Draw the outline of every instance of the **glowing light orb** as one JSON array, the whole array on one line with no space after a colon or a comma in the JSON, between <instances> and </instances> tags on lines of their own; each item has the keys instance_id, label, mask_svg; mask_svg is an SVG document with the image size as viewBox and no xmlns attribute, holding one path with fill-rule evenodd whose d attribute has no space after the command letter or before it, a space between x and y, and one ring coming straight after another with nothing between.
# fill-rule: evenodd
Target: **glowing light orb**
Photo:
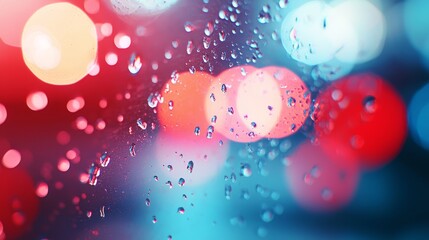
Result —
<instances>
[{"instance_id":1,"label":"glowing light orb","mask_svg":"<svg viewBox=\"0 0 429 240\"><path fill-rule=\"evenodd\" d=\"M203 136L197 136L188 133L166 132L158 133L155 143L155 156L157 160L155 172L161 172L165 179L171 181L174 187L178 187L177 183L181 177L186 180L185 186L197 186L206 183L218 174L218 172L223 165L227 157L229 146L228 141L218 135L210 139ZM219 144L221 140L223 143Z\"/></svg>"},{"instance_id":2,"label":"glowing light orb","mask_svg":"<svg viewBox=\"0 0 429 240\"><path fill-rule=\"evenodd\" d=\"M319 146L315 146L308 142L303 144L289 157L290 165L286 168L286 172L285 176L288 184L294 197L300 205L309 210L316 211L332 211L344 206L350 201L354 194L358 181L359 176L358 167L355 161L349 156L340 154L332 155L327 155L325 151Z\"/></svg>"},{"instance_id":3,"label":"glowing light orb","mask_svg":"<svg viewBox=\"0 0 429 240\"><path fill-rule=\"evenodd\" d=\"M48 99L45 93L40 91L36 92L29 94L26 101L27 105L30 109L34 111L38 111L42 110L46 107L48 103Z\"/></svg>"},{"instance_id":4,"label":"glowing light orb","mask_svg":"<svg viewBox=\"0 0 429 240\"><path fill-rule=\"evenodd\" d=\"M87 15L79 8L69 3L53 3L45 6L36 11L27 21L23 30L21 42L23 55L25 63L30 70L35 75L41 80L49 84L58 85L66 85L73 84L84 78L95 62L97 50L97 35L95 25Z\"/></svg>"},{"instance_id":5,"label":"glowing light orb","mask_svg":"<svg viewBox=\"0 0 429 240\"><path fill-rule=\"evenodd\" d=\"M0 0L0 38L8 45L16 47L21 47L21 35L25 24L28 19L36 10L45 5L54 1L52 0L36 0L26 1L4 0Z\"/></svg>"},{"instance_id":6,"label":"glowing light orb","mask_svg":"<svg viewBox=\"0 0 429 240\"><path fill-rule=\"evenodd\" d=\"M328 24L333 25L333 34L343 37L342 48L336 53L336 57L340 60L345 62L362 63L373 59L379 55L383 48L386 36L386 25L384 15L374 4L367 0L345 0L332 3L332 9L327 20Z\"/></svg>"},{"instance_id":7,"label":"glowing light orb","mask_svg":"<svg viewBox=\"0 0 429 240\"><path fill-rule=\"evenodd\" d=\"M252 130L246 126L240 117L238 112L236 103L238 90L240 83L244 81L256 68L249 66L241 66L228 69L221 73L219 76L215 77L205 97L205 114L207 121L213 124L215 130L230 140L238 142L253 142L259 140L261 137L256 134L251 134Z\"/></svg>"},{"instance_id":8,"label":"glowing light orb","mask_svg":"<svg viewBox=\"0 0 429 240\"><path fill-rule=\"evenodd\" d=\"M290 56L297 61L310 65L315 65L326 62L332 59L342 43L333 41L333 37L329 31L328 33L326 19L330 8L331 7L322 1L310 1L297 8L288 14L286 16L282 24L281 31L281 39L284 47Z\"/></svg>"},{"instance_id":9,"label":"glowing light orb","mask_svg":"<svg viewBox=\"0 0 429 240\"><path fill-rule=\"evenodd\" d=\"M408 118L409 124L413 139L418 143L424 148L429 150L429 127L428 123L429 115L429 84L427 84L418 91L414 96L409 106L408 113Z\"/></svg>"},{"instance_id":10,"label":"glowing light orb","mask_svg":"<svg viewBox=\"0 0 429 240\"><path fill-rule=\"evenodd\" d=\"M429 23L429 19L427 16L427 10L429 7L429 2L425 0L409 0L404 2L404 16L403 14L404 22L405 32L407 36L414 48L418 51L427 59L429 59L429 30L427 27Z\"/></svg>"},{"instance_id":11,"label":"glowing light orb","mask_svg":"<svg viewBox=\"0 0 429 240\"><path fill-rule=\"evenodd\" d=\"M160 93L164 100L157 105L158 118L161 124L167 129L171 129L175 131L193 133L198 126L204 135L210 123L206 120L204 108L204 99L206 96L207 91L212 82L212 76L204 72L196 72L192 74L188 71L174 76L171 80L167 81Z\"/></svg>"},{"instance_id":12,"label":"glowing light orb","mask_svg":"<svg viewBox=\"0 0 429 240\"><path fill-rule=\"evenodd\" d=\"M407 131L406 111L405 106L401 98L395 90L380 77L372 74L360 74L346 77L335 82L326 89L319 95L315 104L315 111L312 117L315 122L315 130L321 145L328 152L334 152L339 150L339 146L343 147L354 154L363 167L377 167L382 165L393 159L401 149L406 137Z\"/></svg>"},{"instance_id":13,"label":"glowing light orb","mask_svg":"<svg viewBox=\"0 0 429 240\"><path fill-rule=\"evenodd\" d=\"M308 115L311 101L311 96L310 92L303 81L294 73L287 68L277 67L267 67L263 69L267 74L272 76L276 81L280 90L282 102L281 112L277 122L275 125L266 136L270 138L282 138L290 135L299 130L304 123Z\"/></svg>"},{"instance_id":14,"label":"glowing light orb","mask_svg":"<svg viewBox=\"0 0 429 240\"><path fill-rule=\"evenodd\" d=\"M274 127L278 122L278 120L282 111L282 98L279 86L273 75L263 69L258 69L248 75L246 79L240 83L237 93L236 105L238 114L245 126L257 135L262 136L266 136Z\"/></svg>"},{"instance_id":15,"label":"glowing light orb","mask_svg":"<svg viewBox=\"0 0 429 240\"><path fill-rule=\"evenodd\" d=\"M7 117L7 111L4 105L0 103L0 125L4 123L6 121Z\"/></svg>"},{"instance_id":16,"label":"glowing light orb","mask_svg":"<svg viewBox=\"0 0 429 240\"><path fill-rule=\"evenodd\" d=\"M2 159L2 161L3 165L7 168L15 168L21 161L21 156L20 152L14 149L9 149L4 155Z\"/></svg>"}]
</instances>

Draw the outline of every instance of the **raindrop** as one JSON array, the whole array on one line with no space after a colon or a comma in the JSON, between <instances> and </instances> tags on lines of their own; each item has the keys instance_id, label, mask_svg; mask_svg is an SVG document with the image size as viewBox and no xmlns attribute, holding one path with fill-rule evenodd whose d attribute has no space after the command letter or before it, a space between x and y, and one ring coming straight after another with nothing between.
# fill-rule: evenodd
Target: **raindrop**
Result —
<instances>
[{"instance_id":1,"label":"raindrop","mask_svg":"<svg viewBox=\"0 0 429 240\"><path fill-rule=\"evenodd\" d=\"M331 190L327 188L325 188L321 190L321 196L323 200L328 201L332 200L333 196L333 194Z\"/></svg>"},{"instance_id":2,"label":"raindrop","mask_svg":"<svg viewBox=\"0 0 429 240\"><path fill-rule=\"evenodd\" d=\"M100 156L99 161L101 166L103 167L107 167L109 165L110 161L111 158L109 157L107 152L105 152Z\"/></svg>"},{"instance_id":3,"label":"raindrop","mask_svg":"<svg viewBox=\"0 0 429 240\"><path fill-rule=\"evenodd\" d=\"M173 111L174 103L171 99L168 103L168 108L171 112L172 109Z\"/></svg>"},{"instance_id":4,"label":"raindrop","mask_svg":"<svg viewBox=\"0 0 429 240\"><path fill-rule=\"evenodd\" d=\"M93 163L92 163L88 171L88 183L93 186L95 186L97 183L98 178L100 174L100 168L97 164Z\"/></svg>"},{"instance_id":5,"label":"raindrop","mask_svg":"<svg viewBox=\"0 0 429 240\"><path fill-rule=\"evenodd\" d=\"M270 210L272 209L265 209L267 210L263 210L261 214L261 219L265 222L267 223L272 221L274 218L274 213Z\"/></svg>"},{"instance_id":6,"label":"raindrop","mask_svg":"<svg viewBox=\"0 0 429 240\"><path fill-rule=\"evenodd\" d=\"M214 26L212 21L211 21L207 23L205 28L204 31L204 32L206 36L210 36L213 32L214 30Z\"/></svg>"},{"instance_id":7,"label":"raindrop","mask_svg":"<svg viewBox=\"0 0 429 240\"><path fill-rule=\"evenodd\" d=\"M186 51L189 56L193 51L195 47L193 43L193 41L188 41Z\"/></svg>"},{"instance_id":8,"label":"raindrop","mask_svg":"<svg viewBox=\"0 0 429 240\"><path fill-rule=\"evenodd\" d=\"M152 221L154 224L159 220L157 220L156 216L154 216L152 217Z\"/></svg>"},{"instance_id":9,"label":"raindrop","mask_svg":"<svg viewBox=\"0 0 429 240\"><path fill-rule=\"evenodd\" d=\"M155 181L159 181L158 175L157 177L156 175L153 177Z\"/></svg>"},{"instance_id":10,"label":"raindrop","mask_svg":"<svg viewBox=\"0 0 429 240\"><path fill-rule=\"evenodd\" d=\"M219 39L222 43L223 42L226 40L226 34L222 29L219 33Z\"/></svg>"},{"instance_id":11,"label":"raindrop","mask_svg":"<svg viewBox=\"0 0 429 240\"><path fill-rule=\"evenodd\" d=\"M192 75L193 74L197 71L196 70L195 66L191 66L189 69L189 71Z\"/></svg>"},{"instance_id":12,"label":"raindrop","mask_svg":"<svg viewBox=\"0 0 429 240\"><path fill-rule=\"evenodd\" d=\"M245 177L250 177L252 175L252 171L249 164L245 163L247 164L243 164L241 167L241 171L240 174Z\"/></svg>"},{"instance_id":13,"label":"raindrop","mask_svg":"<svg viewBox=\"0 0 429 240\"><path fill-rule=\"evenodd\" d=\"M377 109L376 98L373 96L368 96L363 99L363 105L366 112L370 113L374 113Z\"/></svg>"},{"instance_id":14,"label":"raindrop","mask_svg":"<svg viewBox=\"0 0 429 240\"><path fill-rule=\"evenodd\" d=\"M183 207L179 207L177 210L177 213L182 214L186 213L185 212L185 209Z\"/></svg>"},{"instance_id":15,"label":"raindrop","mask_svg":"<svg viewBox=\"0 0 429 240\"><path fill-rule=\"evenodd\" d=\"M285 8L288 4L288 0L279 0L279 7L281 8Z\"/></svg>"},{"instance_id":16,"label":"raindrop","mask_svg":"<svg viewBox=\"0 0 429 240\"><path fill-rule=\"evenodd\" d=\"M310 173L311 177L315 178L319 178L321 176L321 172L319 167L317 166L313 166L311 170L310 169Z\"/></svg>"},{"instance_id":17,"label":"raindrop","mask_svg":"<svg viewBox=\"0 0 429 240\"><path fill-rule=\"evenodd\" d=\"M100 217L104 218L105 216L105 206L102 206L100 209Z\"/></svg>"},{"instance_id":18,"label":"raindrop","mask_svg":"<svg viewBox=\"0 0 429 240\"><path fill-rule=\"evenodd\" d=\"M170 190L173 186L171 181L167 181L165 184L168 186L169 186Z\"/></svg>"},{"instance_id":19,"label":"raindrop","mask_svg":"<svg viewBox=\"0 0 429 240\"><path fill-rule=\"evenodd\" d=\"M288 107L292 107L295 106L296 102L296 99L292 97L289 97L287 103Z\"/></svg>"},{"instance_id":20,"label":"raindrop","mask_svg":"<svg viewBox=\"0 0 429 240\"><path fill-rule=\"evenodd\" d=\"M207 49L210 47L211 42L211 38L207 37L203 37L203 46L206 50Z\"/></svg>"},{"instance_id":21,"label":"raindrop","mask_svg":"<svg viewBox=\"0 0 429 240\"><path fill-rule=\"evenodd\" d=\"M143 130L146 130L147 128L147 123L142 121L142 120L140 117L138 120L137 118L137 122L136 120L138 127L139 127Z\"/></svg>"},{"instance_id":22,"label":"raindrop","mask_svg":"<svg viewBox=\"0 0 429 240\"><path fill-rule=\"evenodd\" d=\"M167 167L169 171L172 171L173 169L172 165L168 165Z\"/></svg>"},{"instance_id":23,"label":"raindrop","mask_svg":"<svg viewBox=\"0 0 429 240\"><path fill-rule=\"evenodd\" d=\"M226 185L225 188L225 198L228 200L232 199L231 198L232 189L231 185Z\"/></svg>"},{"instance_id":24,"label":"raindrop","mask_svg":"<svg viewBox=\"0 0 429 240\"><path fill-rule=\"evenodd\" d=\"M142 63L139 56L135 56L137 55L133 53L130 58L128 66L128 70L133 74L137 74L140 70L142 66Z\"/></svg>"},{"instance_id":25,"label":"raindrop","mask_svg":"<svg viewBox=\"0 0 429 240\"><path fill-rule=\"evenodd\" d=\"M187 21L186 23L185 21L184 28L186 32L191 32L195 30L196 28L191 22Z\"/></svg>"},{"instance_id":26,"label":"raindrop","mask_svg":"<svg viewBox=\"0 0 429 240\"><path fill-rule=\"evenodd\" d=\"M234 110L233 107L228 107L228 112L231 116L232 115L234 114Z\"/></svg>"},{"instance_id":27,"label":"raindrop","mask_svg":"<svg viewBox=\"0 0 429 240\"><path fill-rule=\"evenodd\" d=\"M216 123L217 119L217 117L215 114L211 119L211 123Z\"/></svg>"},{"instance_id":28,"label":"raindrop","mask_svg":"<svg viewBox=\"0 0 429 240\"><path fill-rule=\"evenodd\" d=\"M151 204L151 202L149 198L146 198L145 201L145 205L149 207Z\"/></svg>"},{"instance_id":29,"label":"raindrop","mask_svg":"<svg viewBox=\"0 0 429 240\"><path fill-rule=\"evenodd\" d=\"M129 148L129 152L131 157L135 157L136 155L135 146L137 145L134 143L133 142Z\"/></svg>"},{"instance_id":30,"label":"raindrop","mask_svg":"<svg viewBox=\"0 0 429 240\"><path fill-rule=\"evenodd\" d=\"M231 173L230 179L231 177L231 182L234 183L236 182L237 178L235 173Z\"/></svg>"},{"instance_id":31,"label":"raindrop","mask_svg":"<svg viewBox=\"0 0 429 240\"><path fill-rule=\"evenodd\" d=\"M201 131L199 126L197 126L196 128L195 126L194 133L197 137L198 136L199 136Z\"/></svg>"},{"instance_id":32,"label":"raindrop","mask_svg":"<svg viewBox=\"0 0 429 240\"><path fill-rule=\"evenodd\" d=\"M248 190L242 190L241 196L243 200L244 199L246 200L250 199L250 194Z\"/></svg>"},{"instance_id":33,"label":"raindrop","mask_svg":"<svg viewBox=\"0 0 429 240\"><path fill-rule=\"evenodd\" d=\"M180 186L183 186L185 183L185 179L184 178L180 178L178 182L179 187Z\"/></svg>"},{"instance_id":34,"label":"raindrop","mask_svg":"<svg viewBox=\"0 0 429 240\"><path fill-rule=\"evenodd\" d=\"M222 84L221 86L221 90L224 94L225 93L227 92L227 88L225 84Z\"/></svg>"},{"instance_id":35,"label":"raindrop","mask_svg":"<svg viewBox=\"0 0 429 240\"><path fill-rule=\"evenodd\" d=\"M157 107L158 103L163 103L164 100L162 96L157 92L153 93L151 93L148 98L147 101L148 101L148 105L150 108L154 108Z\"/></svg>"},{"instance_id":36,"label":"raindrop","mask_svg":"<svg viewBox=\"0 0 429 240\"><path fill-rule=\"evenodd\" d=\"M193 161L189 161L187 165L187 170L190 172L188 173L192 173L194 166L194 165Z\"/></svg>"},{"instance_id":37,"label":"raindrop","mask_svg":"<svg viewBox=\"0 0 429 240\"><path fill-rule=\"evenodd\" d=\"M172 236L170 235L168 235L167 240L172 240Z\"/></svg>"}]
</instances>

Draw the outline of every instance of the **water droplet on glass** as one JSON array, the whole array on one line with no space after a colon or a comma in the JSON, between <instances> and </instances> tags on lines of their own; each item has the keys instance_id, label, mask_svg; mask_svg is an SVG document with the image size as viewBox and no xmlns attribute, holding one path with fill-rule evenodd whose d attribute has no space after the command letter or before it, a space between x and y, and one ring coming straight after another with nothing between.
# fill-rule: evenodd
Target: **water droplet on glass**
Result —
<instances>
[{"instance_id":1,"label":"water droplet on glass","mask_svg":"<svg viewBox=\"0 0 429 240\"><path fill-rule=\"evenodd\" d=\"M205 28L204 31L204 32L206 36L210 36L213 32L214 31L214 27L213 22L212 23L211 21L207 23Z\"/></svg>"},{"instance_id":2,"label":"water droplet on glass","mask_svg":"<svg viewBox=\"0 0 429 240\"><path fill-rule=\"evenodd\" d=\"M228 112L230 115L234 114L234 110L233 107L228 107Z\"/></svg>"},{"instance_id":3,"label":"water droplet on glass","mask_svg":"<svg viewBox=\"0 0 429 240\"><path fill-rule=\"evenodd\" d=\"M274 214L271 209L267 209L262 211L261 216L262 221L267 222L265 223L271 222L274 218Z\"/></svg>"},{"instance_id":4,"label":"water droplet on glass","mask_svg":"<svg viewBox=\"0 0 429 240\"><path fill-rule=\"evenodd\" d=\"M171 78L171 83L176 84L179 78L179 74L176 70L172 72L170 76Z\"/></svg>"},{"instance_id":5,"label":"water droplet on glass","mask_svg":"<svg viewBox=\"0 0 429 240\"><path fill-rule=\"evenodd\" d=\"M311 175L312 174L307 173L304 175L304 179L303 179L305 184L310 185L314 184L313 183L313 179Z\"/></svg>"},{"instance_id":6,"label":"water droplet on glass","mask_svg":"<svg viewBox=\"0 0 429 240\"><path fill-rule=\"evenodd\" d=\"M158 221L157 220L156 216L154 216L152 217L152 221L154 224Z\"/></svg>"},{"instance_id":7,"label":"water droplet on glass","mask_svg":"<svg viewBox=\"0 0 429 240\"><path fill-rule=\"evenodd\" d=\"M129 62L128 67L129 72L133 74L137 74L140 70L142 66L142 63L139 56L135 56L137 55L133 53L130 58Z\"/></svg>"},{"instance_id":8,"label":"water droplet on glass","mask_svg":"<svg viewBox=\"0 0 429 240\"><path fill-rule=\"evenodd\" d=\"M211 38L207 37L203 37L203 46L206 50L207 49L210 47L211 42Z\"/></svg>"},{"instance_id":9,"label":"water droplet on glass","mask_svg":"<svg viewBox=\"0 0 429 240\"><path fill-rule=\"evenodd\" d=\"M186 51L189 56L193 51L195 47L194 46L193 41L188 41Z\"/></svg>"},{"instance_id":10,"label":"water droplet on glass","mask_svg":"<svg viewBox=\"0 0 429 240\"><path fill-rule=\"evenodd\" d=\"M159 181L158 175L157 177L156 175L153 177L155 181Z\"/></svg>"},{"instance_id":11,"label":"water droplet on glass","mask_svg":"<svg viewBox=\"0 0 429 240\"><path fill-rule=\"evenodd\" d=\"M313 166L311 170L310 169L310 174L312 178L319 178L321 176L321 172L319 167L317 166Z\"/></svg>"},{"instance_id":12,"label":"water droplet on glass","mask_svg":"<svg viewBox=\"0 0 429 240\"><path fill-rule=\"evenodd\" d=\"M179 207L177 210L177 213L182 214L186 213L185 212L185 209L183 207Z\"/></svg>"},{"instance_id":13,"label":"water droplet on glass","mask_svg":"<svg viewBox=\"0 0 429 240\"><path fill-rule=\"evenodd\" d=\"M195 66L191 66L189 69L189 71L192 75L193 74L197 71L196 70Z\"/></svg>"},{"instance_id":14,"label":"water droplet on glass","mask_svg":"<svg viewBox=\"0 0 429 240\"><path fill-rule=\"evenodd\" d=\"M186 32L191 32L195 30L196 28L191 22L187 21L186 23L185 21L184 28Z\"/></svg>"},{"instance_id":15,"label":"water droplet on glass","mask_svg":"<svg viewBox=\"0 0 429 240\"><path fill-rule=\"evenodd\" d=\"M167 181L165 184L168 186L169 186L170 190L173 186L171 181Z\"/></svg>"},{"instance_id":16,"label":"water droplet on glass","mask_svg":"<svg viewBox=\"0 0 429 240\"><path fill-rule=\"evenodd\" d=\"M227 92L227 88L225 84L222 84L221 86L221 90L224 94L225 93Z\"/></svg>"},{"instance_id":17,"label":"water droplet on glass","mask_svg":"<svg viewBox=\"0 0 429 240\"><path fill-rule=\"evenodd\" d=\"M134 143L133 142L129 148L129 152L131 157L135 157L136 155L135 146L137 145Z\"/></svg>"},{"instance_id":18,"label":"water droplet on glass","mask_svg":"<svg viewBox=\"0 0 429 240\"><path fill-rule=\"evenodd\" d=\"M101 167L107 167L110 162L110 158L111 159L107 152L105 152L100 156L99 160L99 164L100 162Z\"/></svg>"},{"instance_id":19,"label":"water droplet on glass","mask_svg":"<svg viewBox=\"0 0 429 240\"><path fill-rule=\"evenodd\" d=\"M296 105L296 99L292 97L289 97L287 103L288 107L292 107Z\"/></svg>"},{"instance_id":20,"label":"water droplet on glass","mask_svg":"<svg viewBox=\"0 0 429 240\"><path fill-rule=\"evenodd\" d=\"M231 185L226 185L225 188L225 198L228 200L232 199L231 198L232 189Z\"/></svg>"},{"instance_id":21,"label":"water droplet on glass","mask_svg":"<svg viewBox=\"0 0 429 240\"><path fill-rule=\"evenodd\" d=\"M188 173L192 173L194 166L194 165L193 161L189 161L187 165L187 170L190 172Z\"/></svg>"},{"instance_id":22,"label":"water droplet on glass","mask_svg":"<svg viewBox=\"0 0 429 240\"><path fill-rule=\"evenodd\" d=\"M374 113L377 109L376 98L373 96L368 96L363 99L363 105L366 112L370 113Z\"/></svg>"},{"instance_id":23,"label":"water droplet on glass","mask_svg":"<svg viewBox=\"0 0 429 240\"><path fill-rule=\"evenodd\" d=\"M323 200L328 201L332 200L333 196L333 192L329 189L327 188L323 188L321 191L321 196Z\"/></svg>"},{"instance_id":24,"label":"water droplet on glass","mask_svg":"<svg viewBox=\"0 0 429 240\"><path fill-rule=\"evenodd\" d=\"M171 112L172 109L173 111L174 103L171 99L168 103L168 108Z\"/></svg>"},{"instance_id":25,"label":"water droplet on glass","mask_svg":"<svg viewBox=\"0 0 429 240\"><path fill-rule=\"evenodd\" d=\"M243 200L244 199L246 200L250 199L250 194L248 190L242 190L241 196Z\"/></svg>"},{"instance_id":26,"label":"water droplet on glass","mask_svg":"<svg viewBox=\"0 0 429 240\"><path fill-rule=\"evenodd\" d=\"M198 136L199 136L201 131L199 126L197 126L196 128L195 126L194 133L197 137Z\"/></svg>"},{"instance_id":27,"label":"water droplet on glass","mask_svg":"<svg viewBox=\"0 0 429 240\"><path fill-rule=\"evenodd\" d=\"M226 21L227 17L227 12L224 10L220 10L218 14L218 15L220 19L225 19Z\"/></svg>"},{"instance_id":28,"label":"water droplet on glass","mask_svg":"<svg viewBox=\"0 0 429 240\"><path fill-rule=\"evenodd\" d=\"M95 186L97 184L98 178L100 174L100 168L98 164L92 163L88 171L88 183L93 186Z\"/></svg>"},{"instance_id":29,"label":"water droplet on glass","mask_svg":"<svg viewBox=\"0 0 429 240\"><path fill-rule=\"evenodd\" d=\"M271 22L272 18L270 14L271 13L266 12L262 10L259 14L258 17L258 22L264 24Z\"/></svg>"},{"instance_id":30,"label":"water droplet on glass","mask_svg":"<svg viewBox=\"0 0 429 240\"><path fill-rule=\"evenodd\" d=\"M145 205L149 207L151 203L150 199L148 198L146 198L145 201Z\"/></svg>"},{"instance_id":31,"label":"water droplet on glass","mask_svg":"<svg viewBox=\"0 0 429 240\"><path fill-rule=\"evenodd\" d=\"M211 123L216 123L217 119L217 117L215 114L211 119Z\"/></svg>"},{"instance_id":32,"label":"water droplet on glass","mask_svg":"<svg viewBox=\"0 0 429 240\"><path fill-rule=\"evenodd\" d=\"M246 177L250 177L252 175L252 171L250 165L246 163L247 164L243 164L241 167L241 172L240 172L242 176Z\"/></svg>"},{"instance_id":33,"label":"water droplet on glass","mask_svg":"<svg viewBox=\"0 0 429 240\"><path fill-rule=\"evenodd\" d=\"M158 103L163 103L164 100L162 96L157 92L153 93L151 93L148 98L147 101L148 101L148 105L150 108L154 108L157 107Z\"/></svg>"},{"instance_id":34,"label":"water droplet on glass","mask_svg":"<svg viewBox=\"0 0 429 240\"><path fill-rule=\"evenodd\" d=\"M178 182L179 187L180 186L183 186L185 183L185 179L184 178L180 178Z\"/></svg>"},{"instance_id":35,"label":"water droplet on glass","mask_svg":"<svg viewBox=\"0 0 429 240\"><path fill-rule=\"evenodd\" d=\"M146 130L147 128L147 123L142 121L141 117L140 119L139 117L136 122L137 122L138 128L139 126L142 130Z\"/></svg>"},{"instance_id":36,"label":"water droplet on glass","mask_svg":"<svg viewBox=\"0 0 429 240\"><path fill-rule=\"evenodd\" d=\"M169 171L172 171L173 169L172 165L168 165L167 167Z\"/></svg>"},{"instance_id":37,"label":"water droplet on glass","mask_svg":"<svg viewBox=\"0 0 429 240\"><path fill-rule=\"evenodd\" d=\"M278 2L280 8L285 8L287 6L288 2L288 0L279 0L279 4Z\"/></svg>"},{"instance_id":38,"label":"water droplet on glass","mask_svg":"<svg viewBox=\"0 0 429 240\"><path fill-rule=\"evenodd\" d=\"M186 199L188 198L186 194L183 194L182 197L184 200L188 200Z\"/></svg>"},{"instance_id":39,"label":"water droplet on glass","mask_svg":"<svg viewBox=\"0 0 429 240\"><path fill-rule=\"evenodd\" d=\"M104 218L105 216L105 206L102 206L100 209L100 217Z\"/></svg>"},{"instance_id":40,"label":"water droplet on glass","mask_svg":"<svg viewBox=\"0 0 429 240\"><path fill-rule=\"evenodd\" d=\"M170 234L167 238L167 240L172 240L172 236Z\"/></svg>"},{"instance_id":41,"label":"water droplet on glass","mask_svg":"<svg viewBox=\"0 0 429 240\"><path fill-rule=\"evenodd\" d=\"M230 178L232 183L235 183L237 179L236 174L235 173L231 173L231 174Z\"/></svg>"},{"instance_id":42,"label":"water droplet on glass","mask_svg":"<svg viewBox=\"0 0 429 240\"><path fill-rule=\"evenodd\" d=\"M226 35L225 31L221 30L219 33L219 39L222 43L223 42L226 40Z\"/></svg>"}]
</instances>

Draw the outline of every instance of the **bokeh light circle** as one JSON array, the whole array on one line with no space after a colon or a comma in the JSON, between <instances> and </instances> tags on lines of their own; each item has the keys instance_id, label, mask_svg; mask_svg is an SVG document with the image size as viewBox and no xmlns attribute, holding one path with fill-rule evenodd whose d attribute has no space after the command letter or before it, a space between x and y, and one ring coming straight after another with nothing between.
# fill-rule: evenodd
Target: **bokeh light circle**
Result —
<instances>
[{"instance_id":1,"label":"bokeh light circle","mask_svg":"<svg viewBox=\"0 0 429 240\"><path fill-rule=\"evenodd\" d=\"M196 127L199 127L204 135L209 125L209 121L206 120L204 109L204 99L206 96L207 91L212 81L212 77L210 74L203 72L196 72L193 74L188 71L180 73L165 83L160 93L163 99L163 102L158 103L157 108L158 117L160 124L166 128L174 131L187 132L193 133Z\"/></svg>"},{"instance_id":2,"label":"bokeh light circle","mask_svg":"<svg viewBox=\"0 0 429 240\"><path fill-rule=\"evenodd\" d=\"M421 145L425 149L429 150L429 126L428 122L429 118L429 84L426 85L416 92L411 101L409 105L408 113L408 117L409 125L412 136L415 141Z\"/></svg>"},{"instance_id":3,"label":"bokeh light circle","mask_svg":"<svg viewBox=\"0 0 429 240\"><path fill-rule=\"evenodd\" d=\"M30 109L34 111L38 111L42 110L46 107L48 103L48 99L45 93L40 91L36 91L38 92L34 92L28 95L26 101L27 105Z\"/></svg>"},{"instance_id":4,"label":"bokeh light circle","mask_svg":"<svg viewBox=\"0 0 429 240\"><path fill-rule=\"evenodd\" d=\"M1 125L6 121L7 117L7 110L5 106L4 105L0 103L0 125Z\"/></svg>"},{"instance_id":5,"label":"bokeh light circle","mask_svg":"<svg viewBox=\"0 0 429 240\"><path fill-rule=\"evenodd\" d=\"M262 137L256 134L251 134L252 130L247 127L240 117L238 112L236 103L238 90L241 82L243 82L250 74L256 70L256 68L249 66L241 66L227 69L215 78L209 88L205 97L205 114L207 121L211 122L217 131L230 140L238 142L253 142L258 140Z\"/></svg>"},{"instance_id":6,"label":"bokeh light circle","mask_svg":"<svg viewBox=\"0 0 429 240\"><path fill-rule=\"evenodd\" d=\"M264 137L272 130L279 120L282 109L282 98L279 86L273 75L263 69L258 69L249 74L244 81L241 82L238 89L236 102L238 114L245 126L256 134Z\"/></svg>"},{"instance_id":7,"label":"bokeh light circle","mask_svg":"<svg viewBox=\"0 0 429 240\"><path fill-rule=\"evenodd\" d=\"M291 57L297 61L310 65L315 65L329 61L334 57L335 53L340 46L341 42L333 42L331 34L330 35L326 28L326 18L330 8L329 5L322 1L310 1L289 12L286 16L282 24L281 31L281 38L284 47Z\"/></svg>"},{"instance_id":8,"label":"bokeh light circle","mask_svg":"<svg viewBox=\"0 0 429 240\"><path fill-rule=\"evenodd\" d=\"M344 206L352 199L358 182L359 176L358 166L351 155L339 154L329 155L319 146L312 145L310 142L304 142L288 159L290 164L286 169L286 180L294 197L300 205L306 209L313 211L332 211Z\"/></svg>"},{"instance_id":9,"label":"bokeh light circle","mask_svg":"<svg viewBox=\"0 0 429 240\"><path fill-rule=\"evenodd\" d=\"M2 160L3 166L5 166L7 168L14 168L18 166L21 161L21 156L20 152L14 149L10 149L4 154Z\"/></svg>"},{"instance_id":10,"label":"bokeh light circle","mask_svg":"<svg viewBox=\"0 0 429 240\"><path fill-rule=\"evenodd\" d=\"M290 135L299 130L304 123L309 113L311 101L311 94L304 82L294 73L289 69L282 67L277 67L271 66L263 69L266 73L272 76L276 81L280 90L282 102L281 112L277 122L273 129L265 136L269 138L282 138Z\"/></svg>"},{"instance_id":11,"label":"bokeh light circle","mask_svg":"<svg viewBox=\"0 0 429 240\"><path fill-rule=\"evenodd\" d=\"M58 85L66 85L73 84L84 78L95 62L97 51L97 32L94 24L88 16L79 8L69 3L53 3L45 6L36 11L27 21L23 30L21 42L23 55L25 63L30 70L35 75L41 80L49 84Z\"/></svg>"},{"instance_id":12,"label":"bokeh light circle","mask_svg":"<svg viewBox=\"0 0 429 240\"><path fill-rule=\"evenodd\" d=\"M322 92L318 97L315 104L315 112L311 115L315 121L315 130L321 145L328 152L334 152L338 151L340 146L353 153L362 166L372 168L381 166L394 158L400 151L407 135L406 109L403 101L393 87L392 87L379 76L372 74L358 74L345 77L335 82Z\"/></svg>"}]
</instances>

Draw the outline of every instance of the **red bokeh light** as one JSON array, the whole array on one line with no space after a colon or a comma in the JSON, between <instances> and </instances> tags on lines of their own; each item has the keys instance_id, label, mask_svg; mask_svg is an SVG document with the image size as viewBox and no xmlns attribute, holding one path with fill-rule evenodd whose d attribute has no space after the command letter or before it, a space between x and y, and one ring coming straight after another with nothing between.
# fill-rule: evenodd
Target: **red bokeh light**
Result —
<instances>
[{"instance_id":1,"label":"red bokeh light","mask_svg":"<svg viewBox=\"0 0 429 240\"><path fill-rule=\"evenodd\" d=\"M338 146L343 146L353 153L360 162L362 166L371 168L381 166L394 158L400 150L405 140L407 132L406 109L402 99L392 87L380 77L372 74L360 74L346 77L334 83L320 94L315 104L315 112L312 117L315 119L315 128L316 134L323 148L329 153L338 151Z\"/></svg>"},{"instance_id":2,"label":"red bokeh light","mask_svg":"<svg viewBox=\"0 0 429 240\"><path fill-rule=\"evenodd\" d=\"M340 153L328 155L320 146L316 146L306 142L300 146L289 159L289 165L286 169L286 179L293 195L299 204L308 210L319 211L326 211L335 210L347 204L353 196L358 182L359 175L357 163L350 154Z\"/></svg>"}]
</instances>

